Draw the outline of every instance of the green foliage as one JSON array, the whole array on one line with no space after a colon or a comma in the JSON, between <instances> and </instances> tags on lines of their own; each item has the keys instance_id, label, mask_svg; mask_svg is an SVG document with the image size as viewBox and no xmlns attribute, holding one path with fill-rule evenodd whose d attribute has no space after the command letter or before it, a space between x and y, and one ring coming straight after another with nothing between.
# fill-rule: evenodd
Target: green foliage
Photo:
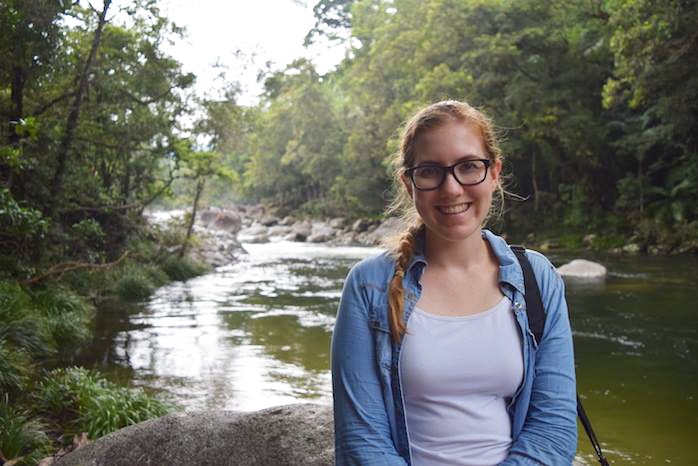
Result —
<instances>
[{"instance_id":1,"label":"green foliage","mask_svg":"<svg viewBox=\"0 0 698 466\"><path fill-rule=\"evenodd\" d=\"M164 260L160 266L170 279L174 280L183 281L202 274L207 270L203 264L197 263L187 257L179 257L171 255Z\"/></svg>"},{"instance_id":2,"label":"green foliage","mask_svg":"<svg viewBox=\"0 0 698 466\"><path fill-rule=\"evenodd\" d=\"M58 369L47 374L39 383L36 395L38 410L48 416L68 423L72 433L87 432L90 438L97 438L119 429L148 419L166 414L170 408L141 390L119 387L93 372L77 367Z\"/></svg>"},{"instance_id":3,"label":"green foliage","mask_svg":"<svg viewBox=\"0 0 698 466\"><path fill-rule=\"evenodd\" d=\"M156 287L152 276L144 268L137 265L133 265L129 264L119 269L115 274L115 291L120 298L127 301L138 301L146 299L152 294Z\"/></svg>"},{"instance_id":4,"label":"green foliage","mask_svg":"<svg viewBox=\"0 0 698 466\"><path fill-rule=\"evenodd\" d=\"M44 426L30 416L28 412L16 406L11 406L7 397L2 397L0 401L0 457L5 461L16 461L12 464L27 466L33 466L50 453L50 441L44 431Z\"/></svg>"},{"instance_id":5,"label":"green foliage","mask_svg":"<svg viewBox=\"0 0 698 466\"><path fill-rule=\"evenodd\" d=\"M89 325L92 319L94 310L85 300L73 292L63 288L51 287L37 292L34 298L35 304L39 309L44 320L47 332L55 346L61 350L58 354L61 358L69 360L71 355L70 349L76 349L90 338Z\"/></svg>"},{"instance_id":6,"label":"green foliage","mask_svg":"<svg viewBox=\"0 0 698 466\"><path fill-rule=\"evenodd\" d=\"M13 345L7 343L4 339L0 339L0 393L9 393L16 394L21 391L24 386L27 382L31 366L31 358L25 351L19 350Z\"/></svg>"}]
</instances>

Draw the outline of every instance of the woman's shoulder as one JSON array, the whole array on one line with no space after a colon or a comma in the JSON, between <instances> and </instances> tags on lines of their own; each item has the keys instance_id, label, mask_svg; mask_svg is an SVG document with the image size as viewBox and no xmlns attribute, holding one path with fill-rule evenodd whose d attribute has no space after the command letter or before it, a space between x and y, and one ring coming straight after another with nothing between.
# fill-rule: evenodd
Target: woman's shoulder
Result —
<instances>
[{"instance_id":1,"label":"woman's shoulder","mask_svg":"<svg viewBox=\"0 0 698 466\"><path fill-rule=\"evenodd\" d=\"M349 273L349 278L363 282L383 281L394 273L395 263L393 252L386 250L363 259L353 266Z\"/></svg>"}]
</instances>

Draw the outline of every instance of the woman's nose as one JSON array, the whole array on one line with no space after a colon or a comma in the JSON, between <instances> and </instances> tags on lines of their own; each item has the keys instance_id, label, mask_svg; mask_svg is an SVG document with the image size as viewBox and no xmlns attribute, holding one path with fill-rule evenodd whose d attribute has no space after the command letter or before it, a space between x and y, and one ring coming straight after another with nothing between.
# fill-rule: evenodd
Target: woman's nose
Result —
<instances>
[{"instance_id":1,"label":"woman's nose","mask_svg":"<svg viewBox=\"0 0 698 466\"><path fill-rule=\"evenodd\" d=\"M459 193L462 189L462 185L456 180L455 175L452 170L446 173L444 181L440 187L440 191L450 193Z\"/></svg>"}]
</instances>

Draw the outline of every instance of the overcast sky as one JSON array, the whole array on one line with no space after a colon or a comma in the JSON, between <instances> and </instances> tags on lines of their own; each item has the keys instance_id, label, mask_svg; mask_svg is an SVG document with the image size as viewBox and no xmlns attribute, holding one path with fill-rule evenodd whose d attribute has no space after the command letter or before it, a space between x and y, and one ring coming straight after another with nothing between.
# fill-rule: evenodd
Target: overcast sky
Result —
<instances>
[{"instance_id":1,"label":"overcast sky","mask_svg":"<svg viewBox=\"0 0 698 466\"><path fill-rule=\"evenodd\" d=\"M296 58L305 57L312 59L321 74L333 68L344 56L343 46L332 46L326 43L313 46L310 50L303 48L303 39L315 22L312 10L316 0L299 1L289 0L161 0L158 4L170 20L187 29L187 35L182 41L166 49L170 54L183 63L185 70L197 74L196 90L199 95L213 92L223 84L215 79L222 68L215 69L213 65L217 63L228 69L228 80L239 80L244 90L243 103L253 103L262 87L256 81L257 72L268 60L275 64L274 69L280 69Z\"/></svg>"}]
</instances>

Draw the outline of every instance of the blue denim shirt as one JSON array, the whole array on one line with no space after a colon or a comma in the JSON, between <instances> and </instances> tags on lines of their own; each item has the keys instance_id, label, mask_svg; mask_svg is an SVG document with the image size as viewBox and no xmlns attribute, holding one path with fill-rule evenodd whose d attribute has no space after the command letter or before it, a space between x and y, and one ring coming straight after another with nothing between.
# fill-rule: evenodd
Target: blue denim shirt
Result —
<instances>
[{"instance_id":1,"label":"blue denim shirt","mask_svg":"<svg viewBox=\"0 0 698 466\"><path fill-rule=\"evenodd\" d=\"M362 261L353 267L345 282L332 340L331 358L335 425L335 452L337 465L411 465L398 363L402 344L391 341L388 313L387 287L394 273L394 261L390 253L386 252ZM549 261L540 253L527 251L538 283L547 316L542 340L537 343L529 328L525 308L523 273L518 261L504 240L484 229L482 235L489 243L499 262L499 282L502 293L510 299L522 336L524 367L523 381L507 408L511 421L512 443L509 454L502 466L529 465L568 465L572 463L577 444L576 403L576 390L572 339L564 293L564 283ZM421 238L404 277L404 318L407 322L421 294L420 278L426 264Z\"/></svg>"}]
</instances>

